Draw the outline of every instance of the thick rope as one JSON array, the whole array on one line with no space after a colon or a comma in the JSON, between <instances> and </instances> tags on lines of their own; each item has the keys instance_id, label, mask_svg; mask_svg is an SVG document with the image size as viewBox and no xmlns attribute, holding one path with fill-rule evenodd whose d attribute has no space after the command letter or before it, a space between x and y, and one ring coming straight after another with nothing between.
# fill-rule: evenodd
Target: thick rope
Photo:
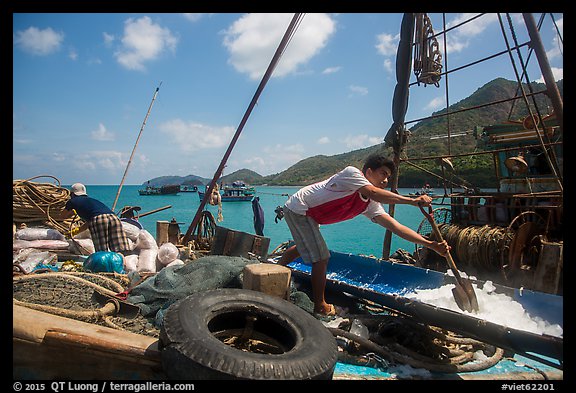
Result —
<instances>
[{"instance_id":1,"label":"thick rope","mask_svg":"<svg viewBox=\"0 0 576 393\"><path fill-rule=\"evenodd\" d=\"M474 372L490 368L499 362L503 358L504 350L495 347L494 354L481 361L468 362L463 364L458 364L473 358L473 352L463 353L446 361L441 362L417 353L406 348L397 343L390 343L387 345L379 345L370 340L354 334L342 329L334 328L327 328L333 335L347 338L355 342L368 351L375 353L391 363L400 363L409 365L416 368L423 368L433 372L451 373Z\"/></svg>"},{"instance_id":2,"label":"thick rope","mask_svg":"<svg viewBox=\"0 0 576 393\"><path fill-rule=\"evenodd\" d=\"M112 298L103 307L92 310L74 310L53 306L23 301L13 298L13 303L25 307L61 316L89 322L98 321L102 320L106 323L106 317L118 313L120 308L120 304ZM34 274L14 276L12 281L15 283L34 280L38 282L37 286L41 286L40 280L51 280L55 278L62 278L93 289L102 293L112 296L124 290L123 286L112 279L98 275L90 274L93 276L98 276L98 279L104 281L115 290L111 290L86 279L67 273L50 272L45 274Z\"/></svg>"},{"instance_id":3,"label":"thick rope","mask_svg":"<svg viewBox=\"0 0 576 393\"><path fill-rule=\"evenodd\" d=\"M98 278L110 284L115 290L112 290L80 277L77 274L67 273L52 272L47 274L33 274L14 276L12 281L16 282L22 280L22 281L29 280L37 280L57 278L64 278L71 281L74 281L79 284L88 286L103 293L114 296L117 293L121 292L125 289L122 285L111 279L103 276L98 275ZM87 274L86 272L81 274Z\"/></svg>"},{"instance_id":4,"label":"thick rope","mask_svg":"<svg viewBox=\"0 0 576 393\"><path fill-rule=\"evenodd\" d=\"M43 305L20 301L16 299L12 299L14 304L40 311L46 312L52 314L88 322L97 321L105 318L105 316L114 314L118 312L119 306L113 302L108 302L101 308L94 310L79 311L71 310L53 306Z\"/></svg>"},{"instance_id":5,"label":"thick rope","mask_svg":"<svg viewBox=\"0 0 576 393\"><path fill-rule=\"evenodd\" d=\"M13 180L13 222L20 223L39 222L64 234L68 233L73 221L72 219L61 219L60 215L64 208L70 196L69 190L60 186L60 182L57 178L47 175L42 175L23 180ZM50 183L32 182L31 180L43 177L49 177L56 180L57 185Z\"/></svg>"}]
</instances>

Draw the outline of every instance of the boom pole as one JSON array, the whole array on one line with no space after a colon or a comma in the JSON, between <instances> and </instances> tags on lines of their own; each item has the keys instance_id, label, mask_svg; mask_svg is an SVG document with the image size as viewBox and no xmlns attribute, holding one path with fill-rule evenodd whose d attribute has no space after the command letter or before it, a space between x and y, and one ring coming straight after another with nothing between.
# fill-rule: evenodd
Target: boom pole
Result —
<instances>
[{"instance_id":1,"label":"boom pole","mask_svg":"<svg viewBox=\"0 0 576 393\"><path fill-rule=\"evenodd\" d=\"M301 13L296 13L293 17L268 67L243 117L223 158L212 179L198 208L194 218L185 235L182 240L183 245L188 243L194 230L198 224L201 218L203 210L217 182L221 175L234 146L240 135L257 101L267 82L270 78L279 60L303 17Z\"/></svg>"},{"instance_id":2,"label":"boom pole","mask_svg":"<svg viewBox=\"0 0 576 393\"><path fill-rule=\"evenodd\" d=\"M132 161L134 154L142 133L145 126L155 100L162 82L160 84L156 89L143 122L136 141L134 146L128 163L126 167L121 181L112 207L112 211L114 211L126 176L130 165Z\"/></svg>"}]
</instances>

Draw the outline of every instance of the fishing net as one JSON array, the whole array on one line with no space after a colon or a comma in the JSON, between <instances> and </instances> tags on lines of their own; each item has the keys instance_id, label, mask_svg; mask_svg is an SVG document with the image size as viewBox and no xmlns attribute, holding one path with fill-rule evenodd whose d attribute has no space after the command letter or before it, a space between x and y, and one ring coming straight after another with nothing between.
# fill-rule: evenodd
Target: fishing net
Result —
<instances>
[{"instance_id":1,"label":"fishing net","mask_svg":"<svg viewBox=\"0 0 576 393\"><path fill-rule=\"evenodd\" d=\"M209 255L197 259L185 265L165 267L158 273L135 286L130 292L127 301L138 306L145 317L154 318L155 325L161 327L164 314L170 305L177 301L197 292L220 288L243 288L243 270L248 264L260 263L258 260L235 256ZM297 305L307 311L312 312L313 304L305 293L298 291L295 287L291 287L291 300ZM128 275L133 283L142 280L136 271Z\"/></svg>"},{"instance_id":2,"label":"fishing net","mask_svg":"<svg viewBox=\"0 0 576 393\"><path fill-rule=\"evenodd\" d=\"M150 321L139 314L135 315L126 315L119 311L119 307L109 302L104 303L101 298L94 297L95 291L112 296L117 293L123 291L129 282L126 275L111 273L63 272L47 272L49 273L20 275L13 276L13 300L14 304L60 316L131 332L155 337L159 337L159 330Z\"/></svg>"},{"instance_id":3,"label":"fishing net","mask_svg":"<svg viewBox=\"0 0 576 393\"><path fill-rule=\"evenodd\" d=\"M127 301L140 307L143 316L154 318L158 311L167 309L172 303L196 292L220 288L242 288L241 273L246 265L259 262L255 260L251 260L241 257L235 257L214 255L201 257L188 264L164 268L155 275L135 286L130 292ZM141 279L137 271L128 275L133 283Z\"/></svg>"}]
</instances>

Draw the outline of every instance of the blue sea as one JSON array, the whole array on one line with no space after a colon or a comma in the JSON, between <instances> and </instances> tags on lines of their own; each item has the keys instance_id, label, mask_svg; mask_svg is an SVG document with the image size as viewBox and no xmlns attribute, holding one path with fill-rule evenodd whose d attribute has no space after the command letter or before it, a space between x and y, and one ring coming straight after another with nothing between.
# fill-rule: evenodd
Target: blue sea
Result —
<instances>
[{"instance_id":1,"label":"blue sea","mask_svg":"<svg viewBox=\"0 0 576 393\"><path fill-rule=\"evenodd\" d=\"M197 192L183 192L173 195L157 195L140 196L137 190L143 187L139 185L123 185L115 210L116 214L125 206L141 206L140 215L166 206L172 206L167 209L148 215L139 219L144 228L156 238L156 221L170 221L174 218L180 225L181 233L186 233L201 202ZM381 256L384 241L385 229L361 215L353 219L340 223L322 226L321 230L330 249L336 251L347 253ZM289 195L297 191L300 187L288 187L256 186L256 192L265 215L264 236L270 238L269 252L292 237L284 220L275 222L276 214L274 210L285 203ZM253 211L251 202L224 202L222 212L224 219L217 225L242 232L255 233ZM417 231L420 224L425 218L417 207L406 205L396 205L395 218L403 224ZM88 194L112 208L118 191L118 185L87 185ZM411 253L416 249L413 243L392 235L391 253L401 248ZM219 207L206 204L206 209L212 212L216 220ZM416 190L411 188L398 190L401 194L406 195ZM388 210L388 205L383 206Z\"/></svg>"}]
</instances>

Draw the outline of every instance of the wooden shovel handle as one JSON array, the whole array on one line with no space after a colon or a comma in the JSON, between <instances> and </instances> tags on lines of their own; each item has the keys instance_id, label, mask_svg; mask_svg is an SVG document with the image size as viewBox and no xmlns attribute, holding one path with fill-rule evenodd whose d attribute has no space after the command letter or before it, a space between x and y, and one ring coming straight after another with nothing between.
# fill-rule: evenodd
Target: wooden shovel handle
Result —
<instances>
[{"instance_id":1,"label":"wooden shovel handle","mask_svg":"<svg viewBox=\"0 0 576 393\"><path fill-rule=\"evenodd\" d=\"M433 217L432 207L428 206L429 212L426 212L421 204L418 205L420 209L424 215L428 220L432 227L435 235L439 242L444 241L440 231ZM452 270L456 278L459 283L461 282L461 276L449 251L447 251L445 257L451 270Z\"/></svg>"}]
</instances>

